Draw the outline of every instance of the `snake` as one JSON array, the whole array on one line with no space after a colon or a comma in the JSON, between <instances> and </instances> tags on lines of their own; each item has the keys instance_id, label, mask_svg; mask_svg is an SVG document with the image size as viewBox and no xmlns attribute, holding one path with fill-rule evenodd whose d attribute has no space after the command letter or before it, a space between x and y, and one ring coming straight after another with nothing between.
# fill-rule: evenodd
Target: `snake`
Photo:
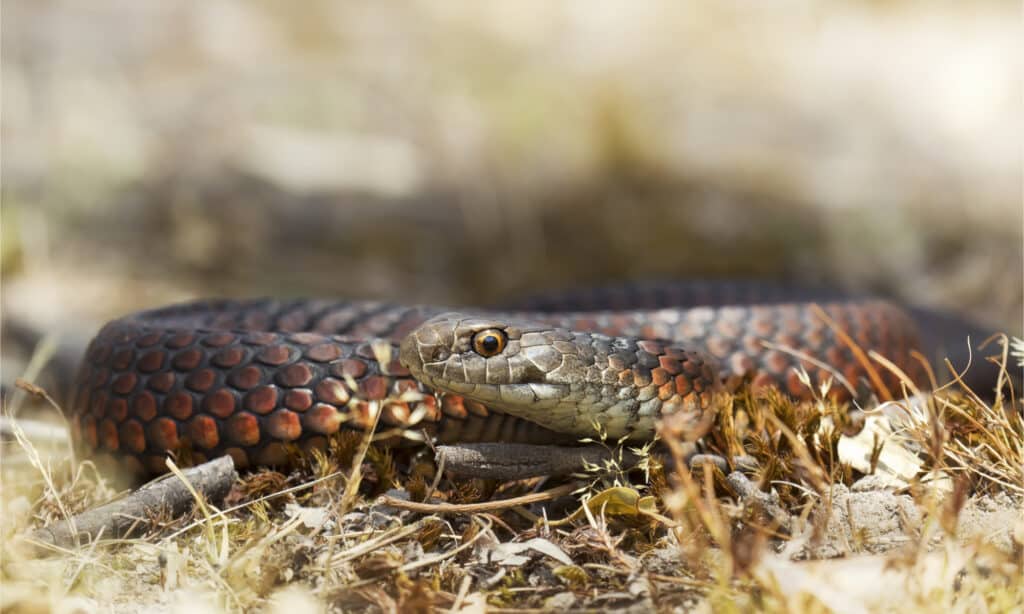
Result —
<instances>
[{"instance_id":1,"label":"snake","mask_svg":"<svg viewBox=\"0 0 1024 614\"><path fill-rule=\"evenodd\" d=\"M864 383L895 390L908 381L923 388L930 382L917 354L936 346L921 340L938 333L949 344L962 343L964 332L955 326L936 327L895 303L875 298L847 298L755 284L676 282L556 295L497 310L326 299L203 299L135 313L107 322L90 343L72 387L69 420L73 440L81 453L110 461L130 474L144 476L165 472L168 454L191 464L230 454L239 468L288 466L316 450L324 451L339 432L378 430L381 445L407 445L411 442L510 442L561 445L600 433L612 439L650 441L665 416L698 418L712 411L724 381L745 381L754 389L774 387L798 400L812 399L823 390L839 401L848 401ZM872 369L867 355L879 355L898 369Z\"/></svg>"}]
</instances>

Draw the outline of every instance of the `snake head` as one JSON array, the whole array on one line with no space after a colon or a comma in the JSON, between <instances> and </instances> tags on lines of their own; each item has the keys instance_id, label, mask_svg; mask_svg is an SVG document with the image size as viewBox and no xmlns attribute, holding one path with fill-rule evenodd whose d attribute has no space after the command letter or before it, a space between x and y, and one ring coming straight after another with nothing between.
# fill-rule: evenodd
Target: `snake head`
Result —
<instances>
[{"instance_id":1,"label":"snake head","mask_svg":"<svg viewBox=\"0 0 1024 614\"><path fill-rule=\"evenodd\" d=\"M446 313L431 319L405 337L400 343L399 361L418 379L440 390L462 394L478 400L496 402L502 399L502 389L507 397L516 386L555 383L551 373L558 365L544 357L554 358L549 350L529 348L544 345L550 340L538 338L541 328L493 318L465 316L457 313ZM550 329L542 329L550 335Z\"/></svg>"},{"instance_id":2,"label":"snake head","mask_svg":"<svg viewBox=\"0 0 1024 614\"><path fill-rule=\"evenodd\" d=\"M434 317L407 335L401 342L399 359L415 378L438 391L456 394L483 403L491 408L533 421L553 430L583 436L595 435L595 425L612 437L646 438L653 434L657 418L664 413L702 409L709 403L704 392L712 387L718 377L699 355L658 342L569 330L490 317L478 317L449 313Z\"/></svg>"}]
</instances>

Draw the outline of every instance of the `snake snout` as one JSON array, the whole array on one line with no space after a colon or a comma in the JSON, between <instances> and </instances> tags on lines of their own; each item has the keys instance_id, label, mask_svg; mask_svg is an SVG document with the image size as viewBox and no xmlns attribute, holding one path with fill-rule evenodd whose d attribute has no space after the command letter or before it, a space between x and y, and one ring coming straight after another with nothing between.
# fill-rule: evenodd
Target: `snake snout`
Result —
<instances>
[{"instance_id":1,"label":"snake snout","mask_svg":"<svg viewBox=\"0 0 1024 614\"><path fill-rule=\"evenodd\" d=\"M424 323L404 337L399 344L399 362L418 377L424 375L430 365L437 365L446 361L452 356L456 342L457 334L456 329L459 318L458 314L442 314L431 319Z\"/></svg>"},{"instance_id":2,"label":"snake snout","mask_svg":"<svg viewBox=\"0 0 1024 614\"><path fill-rule=\"evenodd\" d=\"M426 365L447 359L451 352L441 341L421 340L418 335L419 331L414 331L401 340L399 347L399 360L401 364L415 374L422 373Z\"/></svg>"}]
</instances>

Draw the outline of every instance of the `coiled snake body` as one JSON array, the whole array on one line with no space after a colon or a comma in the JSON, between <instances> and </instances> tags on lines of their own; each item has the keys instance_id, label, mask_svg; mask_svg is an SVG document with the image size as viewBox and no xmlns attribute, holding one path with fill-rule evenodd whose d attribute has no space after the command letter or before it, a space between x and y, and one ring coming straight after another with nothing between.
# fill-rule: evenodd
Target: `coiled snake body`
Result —
<instances>
[{"instance_id":1,"label":"coiled snake body","mask_svg":"<svg viewBox=\"0 0 1024 614\"><path fill-rule=\"evenodd\" d=\"M920 347L917 329L908 312L879 300L832 300L820 302L820 312L808 302L776 296L724 296L720 286L673 285L630 294L610 292L576 298L577 311L562 311L559 300L539 304L545 311L451 313L443 308L322 300L201 301L139 313L108 323L91 343L74 386L71 423L74 439L91 454L110 456L137 475L165 471L164 457L171 452L194 462L229 453L240 467L288 464L297 452L326 448L329 437L342 429L366 429L379 407L378 428L423 432L441 442L570 442L592 433L597 423L612 437L649 438L659 417L670 412L704 412L722 376L748 375L755 386L776 385L793 396L806 399L810 393L797 372L805 368L815 386L834 376L856 385L868 376L853 348L879 352L921 384L924 374L910 353ZM884 385L899 390L897 376L880 368ZM849 395L845 386L834 385L833 394Z\"/></svg>"}]
</instances>

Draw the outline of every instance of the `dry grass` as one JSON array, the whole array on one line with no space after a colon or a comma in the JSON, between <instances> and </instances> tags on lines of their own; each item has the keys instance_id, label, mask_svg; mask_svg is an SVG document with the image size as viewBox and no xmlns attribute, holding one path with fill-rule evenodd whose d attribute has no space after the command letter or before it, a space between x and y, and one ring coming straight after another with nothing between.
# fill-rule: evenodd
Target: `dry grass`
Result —
<instances>
[{"instance_id":1,"label":"dry grass","mask_svg":"<svg viewBox=\"0 0 1024 614\"><path fill-rule=\"evenodd\" d=\"M848 409L822 396L817 402L796 404L773 392L753 396L748 390L727 397L705 444L710 451L754 456L760 466L748 479L775 498L741 495L734 480L708 462L690 471L683 459L685 434L668 423L662 435L675 462L667 468L649 454L642 470L631 472L617 463L593 468L565 489L536 479L506 484L437 478L427 459L378 450L357 434L338 438L330 455L315 458L291 474L264 471L246 476L220 510L202 508L186 518L145 518L146 534L133 539L100 541L41 555L24 540L30 529L112 498L117 493L89 461L72 461L58 448L54 457L25 437L3 444L2 607L5 611L134 611L140 609L222 611L266 610L497 611L504 609L604 609L631 605L664 611L679 607L711 611L826 612L899 611L1018 611L1024 601L1024 425L1020 401L1006 394L989 403L967 390L941 391L922 404L908 405L910 418L895 424L903 439L869 442L871 467L887 466L894 448L910 450L916 463L913 477L892 489L870 490L840 450L851 419ZM481 508L462 504L502 500L538 491L574 489L576 494L529 506L514 500ZM414 512L387 505L383 495L448 504Z\"/></svg>"}]
</instances>

